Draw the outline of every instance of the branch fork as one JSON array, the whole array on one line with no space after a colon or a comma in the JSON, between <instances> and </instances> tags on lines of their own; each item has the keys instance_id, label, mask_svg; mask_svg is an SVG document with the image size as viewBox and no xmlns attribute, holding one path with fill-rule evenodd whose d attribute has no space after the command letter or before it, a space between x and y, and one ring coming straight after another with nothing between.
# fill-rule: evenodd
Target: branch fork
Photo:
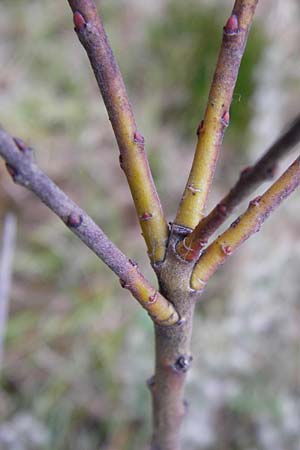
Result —
<instances>
[{"instance_id":1,"label":"branch fork","mask_svg":"<svg viewBox=\"0 0 300 450\"><path fill-rule=\"evenodd\" d=\"M69 228L73 232L121 279L123 284L147 311L154 321L160 325L171 325L178 322L179 317L172 304L151 286L139 271L136 263L126 257L108 238L89 216L58 187L37 165L34 161L32 150L18 139L12 139L4 130L0 129L0 154L6 162L8 170L14 181L30 190L58 216Z\"/></svg>"},{"instance_id":2,"label":"branch fork","mask_svg":"<svg viewBox=\"0 0 300 450\"><path fill-rule=\"evenodd\" d=\"M155 330L155 374L148 383L152 395L153 409L153 425L152 450L180 450L180 426L187 408L184 393L185 380L192 361L190 346L195 305L211 277L242 243L258 230L272 211L300 185L300 156L262 196L253 198L244 214L234 220L228 229L208 245L209 240L242 201L254 192L261 183L274 177L278 161L300 141L300 115L289 128L268 150L256 164L243 170L237 183L209 214L205 215L205 209L224 133L230 122L230 108L239 68L258 0L236 0L232 12L224 26L222 43L208 99L205 115L198 126L196 150L189 177L174 221L169 231L151 173L145 150L145 141L138 129L121 74L93 0L67 0L73 13L75 31L88 56L107 110L120 152L119 158L120 166L127 179L151 262L159 280L159 291L151 286L141 273L136 263L128 258L111 242L98 225L51 180L35 163L32 150L21 140L12 138L0 127L0 154L6 162L8 170L14 181L29 189L59 217L69 229L81 239L119 278L121 286L129 291L147 311L154 322Z\"/></svg>"}]
</instances>

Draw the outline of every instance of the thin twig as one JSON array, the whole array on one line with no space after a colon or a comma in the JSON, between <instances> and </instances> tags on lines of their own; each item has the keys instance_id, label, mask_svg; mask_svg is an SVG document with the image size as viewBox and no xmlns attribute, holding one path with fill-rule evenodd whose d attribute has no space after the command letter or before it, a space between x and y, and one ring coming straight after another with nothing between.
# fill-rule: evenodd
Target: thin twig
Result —
<instances>
[{"instance_id":1,"label":"thin twig","mask_svg":"<svg viewBox=\"0 0 300 450\"><path fill-rule=\"evenodd\" d=\"M75 234L120 278L122 287L127 288L145 309L156 323L163 325L170 325L178 322L178 316L172 304L165 299L162 295L151 286L139 271L136 263L126 257L108 238L104 233L87 214L62 191L58 187L37 165L33 159L32 150L25 145L20 139L13 140L4 130L0 129L0 154L6 162L8 170L15 182L29 189L58 216L69 228Z\"/></svg>"},{"instance_id":2,"label":"thin twig","mask_svg":"<svg viewBox=\"0 0 300 450\"><path fill-rule=\"evenodd\" d=\"M196 290L202 290L210 278L215 272L242 243L255 233L259 231L262 224L268 217L270 213L280 205L282 201L292 193L300 185L300 156L294 162L278 180L261 196L250 201L247 211L231 224L231 226L214 241L205 251L200 258L194 269L191 280L191 287Z\"/></svg>"},{"instance_id":3,"label":"thin twig","mask_svg":"<svg viewBox=\"0 0 300 450\"><path fill-rule=\"evenodd\" d=\"M16 217L10 213L4 218L2 237L2 246L0 262L0 370L2 366L4 349L4 340L9 306L11 282L12 278L12 266L15 247L16 225Z\"/></svg>"},{"instance_id":4,"label":"thin twig","mask_svg":"<svg viewBox=\"0 0 300 450\"><path fill-rule=\"evenodd\" d=\"M123 80L117 63L112 52L107 36L93 0L68 0L74 15L75 30L81 42L87 53L102 95L116 138L120 152L120 165L126 175L142 230L143 235L147 245L150 259L154 263L162 261L164 257L168 232L161 205L152 177L144 147L144 138L138 131L131 105L128 98Z\"/></svg>"},{"instance_id":5,"label":"thin twig","mask_svg":"<svg viewBox=\"0 0 300 450\"><path fill-rule=\"evenodd\" d=\"M188 181L180 203L175 222L178 225L191 229L195 228L203 214L214 173L217 160L225 129L229 124L229 111L239 68L258 0L236 0L232 13L224 28L223 39L215 73L212 83L204 119L198 127L198 141L192 166Z\"/></svg>"},{"instance_id":6,"label":"thin twig","mask_svg":"<svg viewBox=\"0 0 300 450\"><path fill-rule=\"evenodd\" d=\"M180 257L188 261L194 260L198 258L201 251L209 239L213 234L225 221L229 217L236 207L259 187L262 183L271 179L275 176L278 163L287 153L299 143L300 139L300 116L298 116L289 127L273 144L257 162L251 167L246 168L241 172L240 177L235 185L230 191L207 216L202 219L195 229L178 244L177 251Z\"/></svg>"}]
</instances>

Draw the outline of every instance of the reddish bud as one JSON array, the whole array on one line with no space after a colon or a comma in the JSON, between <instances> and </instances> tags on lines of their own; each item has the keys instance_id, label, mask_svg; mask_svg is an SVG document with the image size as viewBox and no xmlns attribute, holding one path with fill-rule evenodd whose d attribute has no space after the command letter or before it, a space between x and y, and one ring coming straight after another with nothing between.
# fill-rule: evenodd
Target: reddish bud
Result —
<instances>
[{"instance_id":1,"label":"reddish bud","mask_svg":"<svg viewBox=\"0 0 300 450\"><path fill-rule=\"evenodd\" d=\"M239 25L237 16L234 14L232 14L229 18L224 28L224 32L229 35L237 34L237 33L239 29Z\"/></svg>"},{"instance_id":2,"label":"reddish bud","mask_svg":"<svg viewBox=\"0 0 300 450\"><path fill-rule=\"evenodd\" d=\"M221 215L226 216L227 214L227 208L226 206L222 204L218 204L217 206L217 210Z\"/></svg>"},{"instance_id":3,"label":"reddish bud","mask_svg":"<svg viewBox=\"0 0 300 450\"><path fill-rule=\"evenodd\" d=\"M221 119L222 124L227 127L229 125L230 117L229 111L225 111L223 114L222 118Z\"/></svg>"},{"instance_id":4,"label":"reddish bud","mask_svg":"<svg viewBox=\"0 0 300 450\"><path fill-rule=\"evenodd\" d=\"M75 11L74 16L73 14L73 19L75 27L75 31L80 32L85 28L87 24L83 16L79 11Z\"/></svg>"},{"instance_id":5,"label":"reddish bud","mask_svg":"<svg viewBox=\"0 0 300 450\"><path fill-rule=\"evenodd\" d=\"M156 302L158 297L158 293L157 291L154 295L150 296L149 296L148 300L148 304L152 304Z\"/></svg>"},{"instance_id":6,"label":"reddish bud","mask_svg":"<svg viewBox=\"0 0 300 450\"><path fill-rule=\"evenodd\" d=\"M14 141L16 145L21 152L26 152L24 151L28 150L28 146L24 143L24 141L18 138L13 138Z\"/></svg>"},{"instance_id":7,"label":"reddish bud","mask_svg":"<svg viewBox=\"0 0 300 450\"><path fill-rule=\"evenodd\" d=\"M134 133L134 142L140 144L144 144L144 137L137 131L135 132Z\"/></svg>"},{"instance_id":8,"label":"reddish bud","mask_svg":"<svg viewBox=\"0 0 300 450\"><path fill-rule=\"evenodd\" d=\"M249 202L249 206L258 206L261 199L261 196L258 196Z\"/></svg>"},{"instance_id":9,"label":"reddish bud","mask_svg":"<svg viewBox=\"0 0 300 450\"><path fill-rule=\"evenodd\" d=\"M66 222L68 226L73 228L77 228L81 225L83 220L81 215L78 214L74 212L72 212L68 217Z\"/></svg>"},{"instance_id":10,"label":"reddish bud","mask_svg":"<svg viewBox=\"0 0 300 450\"><path fill-rule=\"evenodd\" d=\"M145 212L142 214L143 215L139 217L141 221L146 221L150 220L153 216L151 213Z\"/></svg>"},{"instance_id":11,"label":"reddish bud","mask_svg":"<svg viewBox=\"0 0 300 450\"><path fill-rule=\"evenodd\" d=\"M201 120L198 126L197 131L197 135L198 137L203 130L204 128L204 120Z\"/></svg>"},{"instance_id":12,"label":"reddish bud","mask_svg":"<svg viewBox=\"0 0 300 450\"><path fill-rule=\"evenodd\" d=\"M232 247L229 245L226 246L222 245L221 248L224 254L228 256L232 254Z\"/></svg>"}]
</instances>

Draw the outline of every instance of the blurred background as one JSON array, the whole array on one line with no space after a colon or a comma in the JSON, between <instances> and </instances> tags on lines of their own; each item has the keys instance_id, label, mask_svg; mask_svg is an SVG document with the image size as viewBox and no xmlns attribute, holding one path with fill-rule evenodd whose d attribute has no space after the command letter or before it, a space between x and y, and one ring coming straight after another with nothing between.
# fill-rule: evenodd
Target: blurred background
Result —
<instances>
[{"instance_id":1,"label":"blurred background","mask_svg":"<svg viewBox=\"0 0 300 450\"><path fill-rule=\"evenodd\" d=\"M144 381L153 374L153 330L149 318L120 286L115 276L37 200L28 191L14 185L1 163L0 172L0 224L9 210L17 216L17 237L9 310L0 376L0 450L146 450L151 430L150 396ZM189 377L186 396L190 405L183 429L184 447L193 450L300 450L300 216L297 191L269 220L258 235L248 241L212 279L197 309L193 341L194 363ZM146 255L128 188L118 163L118 150L86 56L73 31L72 17L66 1L1 0L0 31L0 121L3 127L34 147L39 164L57 183L95 219L114 242L129 256L137 260L147 277L155 283ZM155 0L148 2L133 0L97 0L112 45L121 67L141 132L145 137L147 150L154 176L168 219L173 220L192 160L198 123L202 117L222 35L222 27L230 13L233 0ZM300 8L298 0L266 0L261 2L242 65L231 109L231 124L226 134L210 199L211 207L236 180L241 169L256 159L299 111L300 87Z\"/></svg>"}]
</instances>

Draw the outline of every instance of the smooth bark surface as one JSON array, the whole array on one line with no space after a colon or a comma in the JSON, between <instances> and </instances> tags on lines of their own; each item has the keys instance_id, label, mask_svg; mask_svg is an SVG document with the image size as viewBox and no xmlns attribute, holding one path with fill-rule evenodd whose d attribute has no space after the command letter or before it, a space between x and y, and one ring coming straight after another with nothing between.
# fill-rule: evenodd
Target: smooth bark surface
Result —
<instances>
[{"instance_id":1,"label":"smooth bark surface","mask_svg":"<svg viewBox=\"0 0 300 450\"><path fill-rule=\"evenodd\" d=\"M300 117L299 115L287 129L252 167L247 167L241 172L240 177L235 185L230 191L207 216L202 219L192 233L191 233L182 240L177 247L178 254L184 259L189 261L197 259L202 249L213 234L225 221L231 215L235 208L259 187L264 182L274 178L279 161L292 149L300 142Z\"/></svg>"},{"instance_id":2,"label":"smooth bark surface","mask_svg":"<svg viewBox=\"0 0 300 450\"><path fill-rule=\"evenodd\" d=\"M120 165L127 178L144 238L146 242L150 259L152 263L163 261L165 253L168 230L166 221L164 217L160 201L153 180L145 151L144 138L138 130L132 108L128 98L120 70L111 48L104 28L93 0L68 0L74 15L75 30L79 39L87 53L106 107L116 138L120 152Z\"/></svg>"},{"instance_id":3,"label":"smooth bark surface","mask_svg":"<svg viewBox=\"0 0 300 450\"><path fill-rule=\"evenodd\" d=\"M203 215L215 170L217 160L225 129L229 124L230 115L229 111L241 61L258 0L236 0L232 13L224 27L222 44L217 64L209 95L205 116L198 129L198 141L190 174L180 203L175 221L176 224L192 229L196 226Z\"/></svg>"},{"instance_id":4,"label":"smooth bark surface","mask_svg":"<svg viewBox=\"0 0 300 450\"><path fill-rule=\"evenodd\" d=\"M170 325L178 321L178 316L172 304L150 285L140 272L135 262L127 258L108 238L95 222L50 179L40 169L34 161L32 151L20 140L14 140L0 128L0 154L7 163L7 167L14 181L30 190L58 216L69 228L75 234L120 278L121 285L128 289L156 322L165 325Z\"/></svg>"},{"instance_id":5,"label":"smooth bark surface","mask_svg":"<svg viewBox=\"0 0 300 450\"><path fill-rule=\"evenodd\" d=\"M261 226L269 216L271 212L277 208L282 202L286 198L300 185L300 156L295 161L277 181L261 196L257 197L250 202L247 211L232 223L230 227L215 240L205 251L196 265L191 280L191 288L198 290L203 290L207 282L221 264L222 265L237 248L252 235L260 230Z\"/></svg>"},{"instance_id":6,"label":"smooth bark surface","mask_svg":"<svg viewBox=\"0 0 300 450\"><path fill-rule=\"evenodd\" d=\"M29 189L59 217L69 229L81 239L119 277L122 287L127 288L147 311L155 323L155 363L154 376L147 382L152 395L153 413L153 431L151 450L181 450L180 430L187 404L184 397L185 380L192 363L190 346L195 305L210 277L247 238L257 231L268 216L300 183L300 159L298 158L264 195L251 201L248 210L240 217L206 249L198 260L199 253L206 244L208 238L242 200L260 183L273 174L276 163L283 154L300 139L300 119L283 135L253 167L244 171L238 183L211 213L199 223L199 219L203 214L224 132L229 123L229 111L239 67L258 0L236 0L231 14L224 28L223 40L204 118L197 131L199 137L192 169L178 211L176 219L169 232L152 178L144 147L144 139L138 130L121 74L93 0L67 0L73 12L75 30L87 53L107 109L120 151L120 164L126 175L131 191L152 264L156 272L159 284L159 291L152 287L140 272L135 262L127 258L109 239L94 221L55 184L35 163L32 152L21 140L11 138L4 130L0 129L0 154L7 163L7 169L15 182Z\"/></svg>"},{"instance_id":7,"label":"smooth bark surface","mask_svg":"<svg viewBox=\"0 0 300 450\"><path fill-rule=\"evenodd\" d=\"M192 362L192 358L190 346L195 303L200 293L190 290L190 279L192 266L182 261L176 256L175 249L178 239L182 238L179 230L174 226L166 259L162 265L158 274L162 293L171 299L182 320L177 325L168 327L168 331L160 326L155 327L155 374L150 383L153 403L153 429L152 450L179 450L181 446L180 434L182 421L185 415L187 403L184 398L184 388L187 374Z\"/></svg>"}]
</instances>

